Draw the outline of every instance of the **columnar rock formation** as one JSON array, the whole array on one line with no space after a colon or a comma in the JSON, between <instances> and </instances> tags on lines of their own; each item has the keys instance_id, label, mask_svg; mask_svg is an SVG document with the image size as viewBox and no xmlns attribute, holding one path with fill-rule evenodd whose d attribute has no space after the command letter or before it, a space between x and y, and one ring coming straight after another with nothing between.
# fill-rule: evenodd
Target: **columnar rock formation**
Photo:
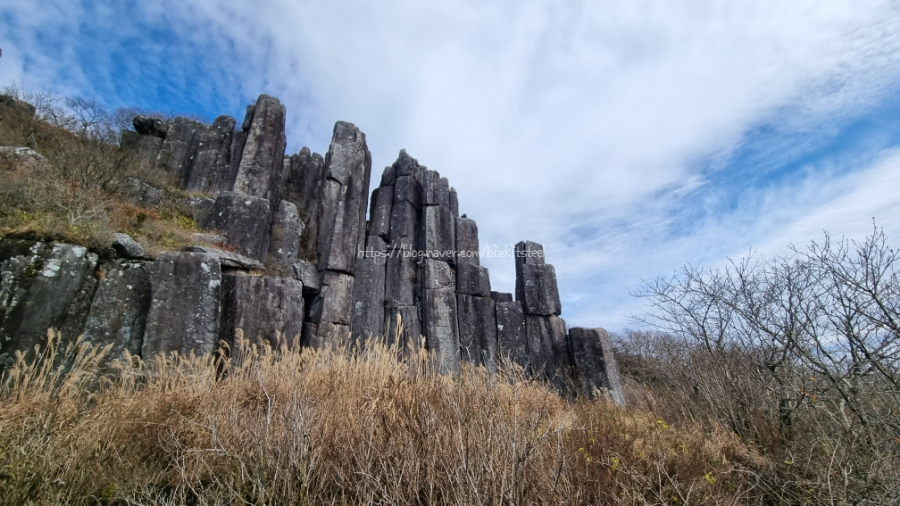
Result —
<instances>
[{"instance_id":1,"label":"columnar rock formation","mask_svg":"<svg viewBox=\"0 0 900 506\"><path fill-rule=\"evenodd\" d=\"M338 122L325 158L306 149L285 157L285 107L276 99L262 94L248 109L239 130L235 118L220 116L210 126L184 117L167 122L142 115L134 119L135 132L123 132L122 143L152 165L177 177L185 190L209 194L185 201L203 227L229 251L201 245L165 252L151 262L127 236L118 237L114 249L120 258L103 259L79 246L0 240L0 358L42 342L47 327L59 328L70 338L83 332L87 340L147 358L159 352L209 353L226 344L235 362L244 359L234 334L255 345L325 347L354 346L371 339L383 339L408 351L423 346L433 353L441 370L453 374L463 362L495 371L502 362L520 365L528 375L552 381L561 391L593 396L598 389L609 389L617 403L623 400L607 334L601 329L565 329L554 267L545 262L543 246L526 240L515 246L516 290L514 295L492 291L488 269L481 266L477 223L459 212L458 198L449 181L402 150L369 198L371 159L364 134L352 123ZM139 205L157 206L160 196L137 179L130 193Z\"/></svg>"}]
</instances>

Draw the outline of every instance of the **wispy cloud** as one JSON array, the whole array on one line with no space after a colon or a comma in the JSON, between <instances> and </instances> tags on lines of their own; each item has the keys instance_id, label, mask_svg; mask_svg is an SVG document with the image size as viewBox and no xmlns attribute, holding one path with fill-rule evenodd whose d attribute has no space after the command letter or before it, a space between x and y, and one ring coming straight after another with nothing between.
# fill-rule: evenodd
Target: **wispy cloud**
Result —
<instances>
[{"instance_id":1,"label":"wispy cloud","mask_svg":"<svg viewBox=\"0 0 900 506\"><path fill-rule=\"evenodd\" d=\"M462 210L478 221L483 243L505 245L526 238L544 243L560 277L566 318L582 324L620 327L637 302L626 293L644 278L669 273L685 262L712 263L753 248L780 248L813 230L864 230L871 215L900 238L900 220L884 184L894 169L899 116L883 117L858 136L852 126L900 97L900 7L894 2L780 1L675 3L662 1L523 1L432 3L405 0L316 2L279 0L256 2L123 2L100 8L91 2L52 1L0 9L5 28L0 81L20 80L27 86L104 98L111 103L173 109L211 117L225 112L240 117L243 105L262 91L280 97L289 108L289 146L325 151L334 120L354 121L367 133L376 169L390 164L401 147L446 176L459 191ZM496 288L511 290L514 272L507 259L486 260Z\"/></svg>"}]
</instances>

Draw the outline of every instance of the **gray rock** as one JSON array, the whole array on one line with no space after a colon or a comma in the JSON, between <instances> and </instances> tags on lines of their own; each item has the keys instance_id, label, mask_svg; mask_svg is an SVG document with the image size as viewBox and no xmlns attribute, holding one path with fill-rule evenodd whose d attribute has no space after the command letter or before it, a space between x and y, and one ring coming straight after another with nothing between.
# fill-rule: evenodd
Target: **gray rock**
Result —
<instances>
[{"instance_id":1,"label":"gray rock","mask_svg":"<svg viewBox=\"0 0 900 506\"><path fill-rule=\"evenodd\" d=\"M339 349L347 347L351 344L351 331L349 325L338 324L327 322L316 323L306 322L303 325L303 346L318 349Z\"/></svg>"},{"instance_id":2,"label":"gray rock","mask_svg":"<svg viewBox=\"0 0 900 506\"><path fill-rule=\"evenodd\" d=\"M120 140L120 147L124 150L128 150L132 152L138 160L150 166L155 165L156 160L164 140L160 137L145 135L141 135L134 131L122 130Z\"/></svg>"},{"instance_id":3,"label":"gray rock","mask_svg":"<svg viewBox=\"0 0 900 506\"><path fill-rule=\"evenodd\" d=\"M415 305L390 305L385 308L386 344L398 346L402 351L414 351L420 349L424 344L419 307Z\"/></svg>"},{"instance_id":4,"label":"gray rock","mask_svg":"<svg viewBox=\"0 0 900 506\"><path fill-rule=\"evenodd\" d=\"M451 288L438 288L434 289L426 289L423 309L426 344L429 351L433 352L438 364L439 370L444 373L451 373L458 370L460 346L456 296ZM446 266L445 262L431 261L434 263Z\"/></svg>"},{"instance_id":5,"label":"gray rock","mask_svg":"<svg viewBox=\"0 0 900 506\"><path fill-rule=\"evenodd\" d=\"M569 354L567 344L565 322L557 316L549 316L531 315L525 314L527 343L530 369L534 374L542 377L554 383L561 392L568 391L569 386L566 372L569 365Z\"/></svg>"},{"instance_id":6,"label":"gray rock","mask_svg":"<svg viewBox=\"0 0 900 506\"><path fill-rule=\"evenodd\" d=\"M101 346L112 345L108 359L119 359L126 350L133 356L140 356L148 311L151 299L150 264L146 262L129 260L117 260L101 265L99 271L100 280L92 301L83 332L85 341Z\"/></svg>"},{"instance_id":7,"label":"gray rock","mask_svg":"<svg viewBox=\"0 0 900 506\"><path fill-rule=\"evenodd\" d=\"M450 265L442 261L431 259L424 259L424 287L426 290L431 289L448 289L455 292L456 286L456 275Z\"/></svg>"},{"instance_id":8,"label":"gray rock","mask_svg":"<svg viewBox=\"0 0 900 506\"><path fill-rule=\"evenodd\" d=\"M225 236L229 245L236 247L240 254L263 261L268 251L270 219L271 215L270 204L268 200L263 198L229 192L223 192L217 197L215 205L205 224L205 228L221 231Z\"/></svg>"},{"instance_id":9,"label":"gray rock","mask_svg":"<svg viewBox=\"0 0 900 506\"><path fill-rule=\"evenodd\" d=\"M606 391L616 404L622 406L626 404L617 365L607 331L601 328L592 329L580 328L571 328L569 332L569 342L577 385L580 393L589 399L593 399L597 391Z\"/></svg>"},{"instance_id":10,"label":"gray rock","mask_svg":"<svg viewBox=\"0 0 900 506\"><path fill-rule=\"evenodd\" d=\"M382 186L374 190L372 194L371 209L370 213L371 221L369 231L369 235L375 235L380 237L386 241L390 240L391 216L393 204L393 186Z\"/></svg>"},{"instance_id":11,"label":"gray rock","mask_svg":"<svg viewBox=\"0 0 900 506\"><path fill-rule=\"evenodd\" d=\"M309 320L314 323L330 322L349 326L351 322L351 314L353 299L353 291L354 279L353 275L337 271L320 271L322 280L319 291L311 305Z\"/></svg>"},{"instance_id":12,"label":"gray rock","mask_svg":"<svg viewBox=\"0 0 900 506\"><path fill-rule=\"evenodd\" d=\"M413 175L397 177L394 186L394 203L407 202L411 204L417 210L422 208L424 201L423 189Z\"/></svg>"},{"instance_id":13,"label":"gray rock","mask_svg":"<svg viewBox=\"0 0 900 506\"><path fill-rule=\"evenodd\" d=\"M561 315L561 306L556 279L555 268L549 264L540 265L524 264L523 269L523 280L524 306L526 313L538 315Z\"/></svg>"},{"instance_id":14,"label":"gray rock","mask_svg":"<svg viewBox=\"0 0 900 506\"><path fill-rule=\"evenodd\" d=\"M411 249L418 249L419 243L419 235L417 233L420 229L419 213L413 205L407 201L393 202L391 214L389 241L391 245Z\"/></svg>"},{"instance_id":15,"label":"gray rock","mask_svg":"<svg viewBox=\"0 0 900 506\"><path fill-rule=\"evenodd\" d=\"M145 258L145 254L141 245L132 239L129 235L121 233L115 233L111 246L120 258L133 259L140 259Z\"/></svg>"},{"instance_id":16,"label":"gray rock","mask_svg":"<svg viewBox=\"0 0 900 506\"><path fill-rule=\"evenodd\" d=\"M255 106L244 119L243 129L247 134L233 187L233 191L270 200L277 204L279 187L284 165L285 135L285 108L278 99L263 94L259 96Z\"/></svg>"},{"instance_id":17,"label":"gray rock","mask_svg":"<svg viewBox=\"0 0 900 506\"><path fill-rule=\"evenodd\" d=\"M286 178L283 198L295 204L300 211L306 213L308 218L317 209L317 200L316 196L325 178L324 159L317 153L311 153L308 147L303 147L299 153L290 156L290 169Z\"/></svg>"},{"instance_id":18,"label":"gray rock","mask_svg":"<svg viewBox=\"0 0 900 506\"><path fill-rule=\"evenodd\" d=\"M451 187L449 190L449 196L448 194L449 202L449 209L453 218L459 218L459 205L457 193L455 189Z\"/></svg>"},{"instance_id":19,"label":"gray rock","mask_svg":"<svg viewBox=\"0 0 900 506\"><path fill-rule=\"evenodd\" d=\"M496 303L505 302L513 302L513 295L510 293L491 291L490 294L491 298L495 300Z\"/></svg>"},{"instance_id":20,"label":"gray rock","mask_svg":"<svg viewBox=\"0 0 900 506\"><path fill-rule=\"evenodd\" d=\"M119 193L125 198L144 208L155 208L160 205L163 195L163 190L153 186L136 178L128 178L125 179L122 185L119 189Z\"/></svg>"},{"instance_id":21,"label":"gray rock","mask_svg":"<svg viewBox=\"0 0 900 506\"><path fill-rule=\"evenodd\" d=\"M160 353L178 352L184 354L192 352L204 354L213 352L217 345L220 318L221 266L218 258L202 253L165 251L152 264L150 272L151 290L151 302L146 324L141 356L145 361Z\"/></svg>"},{"instance_id":22,"label":"gray rock","mask_svg":"<svg viewBox=\"0 0 900 506\"><path fill-rule=\"evenodd\" d=\"M298 214L296 206L290 202L282 200L279 205L270 230L270 236L268 258L268 263L278 267L283 272L291 272L297 260L301 240L301 236L304 231L304 226Z\"/></svg>"},{"instance_id":23,"label":"gray rock","mask_svg":"<svg viewBox=\"0 0 900 506\"><path fill-rule=\"evenodd\" d=\"M480 265L480 257L478 233L477 225L474 220L469 219L465 217L456 218L457 263L461 264L464 263Z\"/></svg>"},{"instance_id":24,"label":"gray rock","mask_svg":"<svg viewBox=\"0 0 900 506\"><path fill-rule=\"evenodd\" d=\"M416 159L410 156L405 149L401 149L397 159L392 166L393 173L392 177L396 179L405 176L416 176L421 171L421 167Z\"/></svg>"},{"instance_id":25,"label":"gray rock","mask_svg":"<svg viewBox=\"0 0 900 506\"><path fill-rule=\"evenodd\" d=\"M424 229L424 249L429 257L456 264L456 244L454 220L448 208L443 206L427 206L425 210Z\"/></svg>"},{"instance_id":26,"label":"gray rock","mask_svg":"<svg viewBox=\"0 0 900 506\"><path fill-rule=\"evenodd\" d=\"M184 206L189 213L194 219L197 224L203 224L207 222L215 206L216 200L208 197L189 197L185 202Z\"/></svg>"},{"instance_id":27,"label":"gray rock","mask_svg":"<svg viewBox=\"0 0 900 506\"><path fill-rule=\"evenodd\" d=\"M315 295L320 290L320 279L318 270L316 266L305 260L298 260L294 265L294 277L303 283L304 295Z\"/></svg>"},{"instance_id":28,"label":"gray rock","mask_svg":"<svg viewBox=\"0 0 900 506\"><path fill-rule=\"evenodd\" d=\"M46 346L48 328L61 331L64 343L73 341L82 332L96 284L93 273L98 261L97 255L88 252L85 248L66 244L14 241L2 240L5 259L0 262L0 355L13 356L16 350L30 351L35 345Z\"/></svg>"},{"instance_id":29,"label":"gray rock","mask_svg":"<svg viewBox=\"0 0 900 506\"><path fill-rule=\"evenodd\" d=\"M185 174L184 185L184 190L214 193L231 190L231 150L232 138L236 120L229 116L218 116L211 125L198 132L198 137L193 154L194 158L190 167L190 171Z\"/></svg>"},{"instance_id":30,"label":"gray rock","mask_svg":"<svg viewBox=\"0 0 900 506\"><path fill-rule=\"evenodd\" d=\"M231 346L231 356L234 363L240 363L247 349L235 340L237 329L241 330L246 345L267 346L277 350L283 346L289 349L300 344L304 311L303 287L301 282L291 278L268 276L225 275L223 279L222 310L219 338Z\"/></svg>"},{"instance_id":31,"label":"gray rock","mask_svg":"<svg viewBox=\"0 0 900 506\"><path fill-rule=\"evenodd\" d=\"M478 296L489 297L491 293L490 286L489 272L487 268L477 265L466 263L460 263L457 267L457 292L463 294Z\"/></svg>"},{"instance_id":32,"label":"gray rock","mask_svg":"<svg viewBox=\"0 0 900 506\"><path fill-rule=\"evenodd\" d=\"M425 174L424 200L426 205L433 206L440 206L450 210L450 193L449 182L447 178L442 178L437 171L428 170Z\"/></svg>"},{"instance_id":33,"label":"gray rock","mask_svg":"<svg viewBox=\"0 0 900 506\"><path fill-rule=\"evenodd\" d=\"M386 258L383 254L384 243L379 236L370 236L371 248L358 259L355 273L351 329L357 341L360 342L371 337L381 338L385 332L384 319L385 280L386 270Z\"/></svg>"},{"instance_id":34,"label":"gray rock","mask_svg":"<svg viewBox=\"0 0 900 506\"><path fill-rule=\"evenodd\" d=\"M132 124L137 133L143 136L154 136L158 138L165 139L167 132L167 126L161 119L145 115L138 115L133 118Z\"/></svg>"},{"instance_id":35,"label":"gray rock","mask_svg":"<svg viewBox=\"0 0 900 506\"><path fill-rule=\"evenodd\" d=\"M524 312L521 303L510 300L495 300L495 306L499 354L501 359L514 363L527 370L529 363L528 345Z\"/></svg>"},{"instance_id":36,"label":"gray rock","mask_svg":"<svg viewBox=\"0 0 900 506\"><path fill-rule=\"evenodd\" d=\"M0 118L5 119L11 122L24 119L29 119L34 117L36 113L36 107L29 103L7 94L2 94L0 97Z\"/></svg>"},{"instance_id":37,"label":"gray rock","mask_svg":"<svg viewBox=\"0 0 900 506\"><path fill-rule=\"evenodd\" d=\"M385 299L392 305L417 305L417 295L421 286L417 266L418 258L414 256L415 251L410 248L392 248L387 251L385 289Z\"/></svg>"},{"instance_id":38,"label":"gray rock","mask_svg":"<svg viewBox=\"0 0 900 506\"><path fill-rule=\"evenodd\" d=\"M257 260L229 251L214 247L192 245L181 248L181 251L187 252L202 253L215 258L220 262L222 268L245 270L260 270L264 268L263 264Z\"/></svg>"},{"instance_id":39,"label":"gray rock","mask_svg":"<svg viewBox=\"0 0 900 506\"><path fill-rule=\"evenodd\" d=\"M385 168L381 179L380 186L393 186L396 178L395 172L395 168L393 165Z\"/></svg>"},{"instance_id":40,"label":"gray rock","mask_svg":"<svg viewBox=\"0 0 900 506\"><path fill-rule=\"evenodd\" d=\"M531 265L545 265L544 249L542 245L529 241L521 241L515 245L516 290L515 294L516 300L524 302L525 298L524 289L525 278L524 273L524 267L526 264Z\"/></svg>"},{"instance_id":41,"label":"gray rock","mask_svg":"<svg viewBox=\"0 0 900 506\"><path fill-rule=\"evenodd\" d=\"M183 180L190 171L193 163L192 153L195 153L200 134L206 128L199 121L182 117L176 117L168 126L167 133L157 157L156 164L158 169L174 175Z\"/></svg>"},{"instance_id":42,"label":"gray rock","mask_svg":"<svg viewBox=\"0 0 900 506\"><path fill-rule=\"evenodd\" d=\"M498 358L497 337L497 327L495 315L494 301L488 297L480 297L461 294L457 294L457 309L459 330L460 360L469 362L477 366L486 366L491 372L496 371Z\"/></svg>"},{"instance_id":43,"label":"gray rock","mask_svg":"<svg viewBox=\"0 0 900 506\"><path fill-rule=\"evenodd\" d=\"M319 204L317 250L320 270L327 269L340 271L352 274L355 268L357 248L365 228L371 165L371 156L366 145L365 135L351 123L337 122L335 126L331 146L325 160L326 179L322 188L322 197Z\"/></svg>"},{"instance_id":44,"label":"gray rock","mask_svg":"<svg viewBox=\"0 0 900 506\"><path fill-rule=\"evenodd\" d=\"M35 160L43 160L44 157L31 148L27 147L0 146L0 154L11 156L15 158L27 158Z\"/></svg>"}]
</instances>

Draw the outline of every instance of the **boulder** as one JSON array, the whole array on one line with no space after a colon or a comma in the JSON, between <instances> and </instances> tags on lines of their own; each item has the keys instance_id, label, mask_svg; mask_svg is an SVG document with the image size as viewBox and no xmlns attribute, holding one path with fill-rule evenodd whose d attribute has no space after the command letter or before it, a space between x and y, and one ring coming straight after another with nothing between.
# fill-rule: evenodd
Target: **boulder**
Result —
<instances>
[{"instance_id":1,"label":"boulder","mask_svg":"<svg viewBox=\"0 0 900 506\"><path fill-rule=\"evenodd\" d=\"M99 271L99 282L91 304L84 328L84 340L98 346L112 345L108 359L119 359L126 350L133 356L140 356L151 297L150 266L148 262L129 260L115 260L101 265Z\"/></svg>"},{"instance_id":2,"label":"boulder","mask_svg":"<svg viewBox=\"0 0 900 506\"><path fill-rule=\"evenodd\" d=\"M522 286L524 297L524 306L526 313L538 315L561 315L561 305L558 290L555 269L552 265L546 264L541 265L525 264L523 268L523 281Z\"/></svg>"},{"instance_id":3,"label":"boulder","mask_svg":"<svg viewBox=\"0 0 900 506\"><path fill-rule=\"evenodd\" d=\"M262 94L252 109L248 109L242 128L247 134L232 191L269 200L276 204L280 198L280 184L284 166L285 136L285 108L278 99Z\"/></svg>"},{"instance_id":4,"label":"boulder","mask_svg":"<svg viewBox=\"0 0 900 506\"><path fill-rule=\"evenodd\" d=\"M479 265L467 263L460 263L457 267L457 274L456 278L457 292L463 294L486 297L490 297L491 289L488 269Z\"/></svg>"},{"instance_id":5,"label":"boulder","mask_svg":"<svg viewBox=\"0 0 900 506\"><path fill-rule=\"evenodd\" d=\"M371 164L371 156L366 145L365 135L351 123L339 122L335 126L331 145L325 160L325 180L322 187L322 196L319 203L317 239L318 265L320 270L329 269L353 274L355 268L357 248L361 242L361 234L365 233L365 218L368 205L368 192Z\"/></svg>"},{"instance_id":6,"label":"boulder","mask_svg":"<svg viewBox=\"0 0 900 506\"><path fill-rule=\"evenodd\" d=\"M601 328L590 329L577 327L569 330L569 344L571 351L573 368L579 393L589 399L595 398L597 392L606 392L616 404L621 406L625 404L625 400L617 365L607 331Z\"/></svg>"},{"instance_id":7,"label":"boulder","mask_svg":"<svg viewBox=\"0 0 900 506\"><path fill-rule=\"evenodd\" d=\"M267 199L230 192L225 192L218 195L213 209L204 225L208 229L220 230L225 236L228 244L235 247L240 254L259 260L264 260L268 251L270 218L271 214L270 203Z\"/></svg>"},{"instance_id":8,"label":"boulder","mask_svg":"<svg viewBox=\"0 0 900 506\"><path fill-rule=\"evenodd\" d=\"M457 309L459 332L460 360L469 362L477 366L486 366L491 372L496 371L498 355L497 340L497 326L495 316L494 301L488 297L481 297L462 294L457 294Z\"/></svg>"},{"instance_id":9,"label":"boulder","mask_svg":"<svg viewBox=\"0 0 900 506\"><path fill-rule=\"evenodd\" d=\"M46 346L48 328L61 331L64 342L74 341L83 330L97 281L93 274L99 258L82 247L67 244L0 240L0 337L0 361L8 365L16 350L31 350L36 345Z\"/></svg>"},{"instance_id":10,"label":"boulder","mask_svg":"<svg viewBox=\"0 0 900 506\"><path fill-rule=\"evenodd\" d=\"M241 330L247 345L266 346L277 349L283 346L289 349L300 344L304 311L303 287L301 282L290 278L271 276L226 275L223 279L222 310L219 338L230 344L232 361L239 364L245 351L240 344L234 341L237 329Z\"/></svg>"},{"instance_id":11,"label":"boulder","mask_svg":"<svg viewBox=\"0 0 900 506\"><path fill-rule=\"evenodd\" d=\"M217 345L220 318L221 266L218 258L204 253L167 251L160 254L150 269L151 301L143 342L141 355L145 361L157 354L175 352L186 354L192 352L204 354L213 352Z\"/></svg>"},{"instance_id":12,"label":"boulder","mask_svg":"<svg viewBox=\"0 0 900 506\"><path fill-rule=\"evenodd\" d=\"M141 207L148 208L157 208L160 204L164 193L162 189L153 186L136 178L129 177L125 179L118 192L124 197Z\"/></svg>"},{"instance_id":13,"label":"boulder","mask_svg":"<svg viewBox=\"0 0 900 506\"><path fill-rule=\"evenodd\" d=\"M162 139L166 138L167 130L167 125L161 119L145 115L138 115L133 118L132 123L134 128L137 133L143 136L153 136Z\"/></svg>"},{"instance_id":14,"label":"boulder","mask_svg":"<svg viewBox=\"0 0 900 506\"><path fill-rule=\"evenodd\" d=\"M133 259L140 259L145 258L145 254L141 245L132 239L129 235L121 233L115 233L111 245L113 249L120 258Z\"/></svg>"}]
</instances>

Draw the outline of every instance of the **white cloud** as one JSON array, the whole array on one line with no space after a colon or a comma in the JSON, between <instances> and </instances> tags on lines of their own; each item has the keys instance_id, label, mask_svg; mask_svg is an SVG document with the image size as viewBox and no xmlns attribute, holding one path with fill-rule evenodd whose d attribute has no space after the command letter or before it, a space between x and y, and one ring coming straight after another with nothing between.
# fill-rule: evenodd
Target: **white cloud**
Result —
<instances>
[{"instance_id":1,"label":"white cloud","mask_svg":"<svg viewBox=\"0 0 900 506\"><path fill-rule=\"evenodd\" d=\"M769 124L792 142L815 136L877 106L887 93L895 93L900 71L900 6L893 2L781 1L726 2L586 1L417 2L409 0L312 2L291 0L236 2L204 0L189 3L137 4L134 14L144 23L163 25L208 52L217 82L193 82L177 69L194 62L178 57L179 47L169 47L157 67L144 70L149 79L173 80L173 88L189 98L191 87L223 95L231 110L214 112L241 115L240 102L263 92L277 96L289 107L289 147L305 144L324 153L334 120L352 120L367 133L377 175L403 147L425 164L447 176L459 191L462 211L478 221L483 243L503 245L527 238L546 244L549 260L556 265L569 319L588 324L621 325L621 313L636 303L626 293L644 277L667 272L686 262L716 262L733 253L835 225L839 216L870 215L890 207L888 196L878 208L880 184L859 182L853 186L866 199L848 200L833 191L857 181L855 174L875 174L863 165L851 173L813 166L805 183L790 182L741 197L738 208L722 212L723 191L713 171L734 171L730 158L754 127ZM81 24L110 23L110 45L140 25L117 11L90 20L73 2L51 1L36 7L5 8L3 14L18 21L14 46L30 53L30 66L0 64L0 81L15 77L48 89L89 91L91 86L75 59L57 56L33 32L57 32L53 45L71 53ZM513 268L509 260L485 260L497 289L512 290ZM759 155L773 167L798 146L775 142ZM117 83L109 71L106 86L127 96L141 96L135 83ZM697 206L703 219L687 229L678 218L688 206ZM816 188L824 200L817 207L805 192ZM794 224L777 234L775 222Z\"/></svg>"}]
</instances>

